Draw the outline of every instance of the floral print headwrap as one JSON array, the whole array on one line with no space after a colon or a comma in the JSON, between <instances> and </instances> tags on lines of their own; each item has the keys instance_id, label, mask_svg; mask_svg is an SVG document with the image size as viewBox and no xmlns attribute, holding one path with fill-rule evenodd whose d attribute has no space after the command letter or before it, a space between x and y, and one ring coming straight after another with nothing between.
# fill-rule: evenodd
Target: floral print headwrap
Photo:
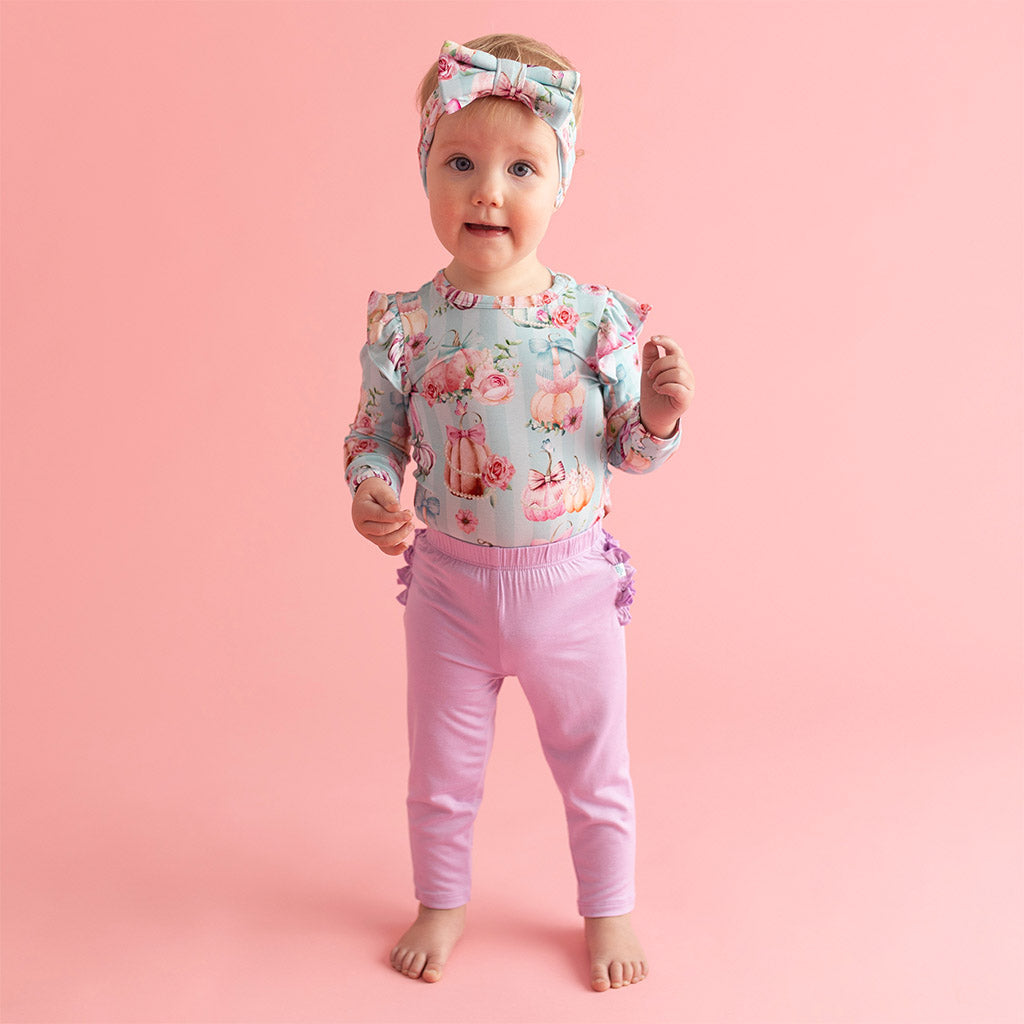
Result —
<instances>
[{"instance_id":1,"label":"floral print headwrap","mask_svg":"<svg viewBox=\"0 0 1024 1024\"><path fill-rule=\"evenodd\" d=\"M573 98L580 82L580 73L524 64L510 59L500 59L485 51L472 49L451 41L444 41L438 63L438 85L422 111L419 150L421 175L425 190L427 160L438 119L443 114L456 112L475 100L487 96L512 99L523 103L554 130L558 144L560 180L556 206L561 204L570 181L575 160L576 121L573 110Z\"/></svg>"}]
</instances>

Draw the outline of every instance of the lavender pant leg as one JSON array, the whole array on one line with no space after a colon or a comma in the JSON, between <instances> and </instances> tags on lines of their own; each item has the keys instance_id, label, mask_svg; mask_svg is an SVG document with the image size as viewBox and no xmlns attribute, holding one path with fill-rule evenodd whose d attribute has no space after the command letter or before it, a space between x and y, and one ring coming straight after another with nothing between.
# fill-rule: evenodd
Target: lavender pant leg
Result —
<instances>
[{"instance_id":1,"label":"lavender pant leg","mask_svg":"<svg viewBox=\"0 0 1024 1024\"><path fill-rule=\"evenodd\" d=\"M417 539L405 615L407 645L410 769L407 805L416 898L427 907L450 910L470 900L472 835L475 819L482 797L485 772L493 741L496 703L502 680L488 639L494 632L486 575L478 567L459 563Z\"/></svg>"},{"instance_id":2,"label":"lavender pant leg","mask_svg":"<svg viewBox=\"0 0 1024 1024\"><path fill-rule=\"evenodd\" d=\"M536 581L520 600L527 613L521 617L517 632L515 669L534 713L544 753L563 797L578 888L578 910L583 917L611 916L630 912L634 907L635 818L626 729L626 664L624 634L615 606L622 579L600 550L547 570L547 582ZM571 572L571 583L563 578Z\"/></svg>"}]
</instances>

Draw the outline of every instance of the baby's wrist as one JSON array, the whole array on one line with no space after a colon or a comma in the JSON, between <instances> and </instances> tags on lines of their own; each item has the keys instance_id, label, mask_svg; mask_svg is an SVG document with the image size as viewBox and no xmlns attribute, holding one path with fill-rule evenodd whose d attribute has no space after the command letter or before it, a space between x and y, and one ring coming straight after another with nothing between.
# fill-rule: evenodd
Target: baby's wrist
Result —
<instances>
[{"instance_id":1,"label":"baby's wrist","mask_svg":"<svg viewBox=\"0 0 1024 1024\"><path fill-rule=\"evenodd\" d=\"M648 418L641 409L640 418L640 424L648 434L660 440L667 440L673 437L679 430L681 418L667 419L663 421L653 417Z\"/></svg>"}]
</instances>

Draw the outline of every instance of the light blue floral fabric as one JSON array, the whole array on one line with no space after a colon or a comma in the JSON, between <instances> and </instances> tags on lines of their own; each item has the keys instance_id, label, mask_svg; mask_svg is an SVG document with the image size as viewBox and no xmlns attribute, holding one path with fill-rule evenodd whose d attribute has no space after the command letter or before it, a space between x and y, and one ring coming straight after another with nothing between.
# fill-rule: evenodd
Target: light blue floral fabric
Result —
<instances>
[{"instance_id":1,"label":"light blue floral fabric","mask_svg":"<svg viewBox=\"0 0 1024 1024\"><path fill-rule=\"evenodd\" d=\"M367 340L361 351L362 383L357 413L345 442L346 478L352 491L368 476L381 477L399 493L407 462L414 460L415 511L424 524L464 540L501 547L551 542L586 530L610 509L610 466L635 474L652 471L679 446L679 430L666 440L650 434L639 419L640 347L636 339L651 308L605 286L580 284L567 274L553 274L552 287L537 296L479 296L457 290L441 272L416 292L369 295Z\"/></svg>"}]
</instances>

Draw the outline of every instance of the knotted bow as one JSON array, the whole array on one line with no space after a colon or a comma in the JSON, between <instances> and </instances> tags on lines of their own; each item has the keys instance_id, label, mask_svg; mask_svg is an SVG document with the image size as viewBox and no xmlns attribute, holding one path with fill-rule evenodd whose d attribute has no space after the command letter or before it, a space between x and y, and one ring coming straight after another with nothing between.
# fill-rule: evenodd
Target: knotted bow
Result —
<instances>
[{"instance_id":1,"label":"knotted bow","mask_svg":"<svg viewBox=\"0 0 1024 1024\"><path fill-rule=\"evenodd\" d=\"M554 471L547 474L545 474L535 469L530 469L528 479L528 488L531 490L539 490L548 485L564 482L566 475L563 463L560 461Z\"/></svg>"},{"instance_id":2,"label":"knotted bow","mask_svg":"<svg viewBox=\"0 0 1024 1024\"><path fill-rule=\"evenodd\" d=\"M477 443L484 444L486 440L486 433L482 421L471 428L457 428L450 425L446 425L447 436L449 441L455 442L462 438L466 438Z\"/></svg>"},{"instance_id":3,"label":"knotted bow","mask_svg":"<svg viewBox=\"0 0 1024 1024\"><path fill-rule=\"evenodd\" d=\"M438 119L443 114L456 112L475 100L487 96L506 98L522 103L554 129L558 144L560 183L555 205L560 205L570 181L575 160L576 124L572 102L580 80L579 72L558 70L498 58L485 51L472 49L447 40L442 47L438 63L438 85L422 112L419 151L421 175L425 189L427 160Z\"/></svg>"}]
</instances>

